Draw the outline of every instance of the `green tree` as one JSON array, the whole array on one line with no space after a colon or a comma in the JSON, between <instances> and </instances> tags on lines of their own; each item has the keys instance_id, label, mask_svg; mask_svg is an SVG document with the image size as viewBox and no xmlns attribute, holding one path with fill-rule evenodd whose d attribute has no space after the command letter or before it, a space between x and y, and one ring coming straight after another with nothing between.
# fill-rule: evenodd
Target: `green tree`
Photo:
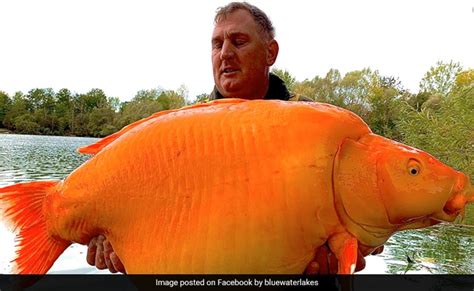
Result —
<instances>
[{"instance_id":1,"label":"green tree","mask_svg":"<svg viewBox=\"0 0 474 291\"><path fill-rule=\"evenodd\" d=\"M28 112L22 115L15 117L14 122L14 126L15 130L17 133L30 134L39 134L41 133L41 129L40 125L36 122L33 114Z\"/></svg>"},{"instance_id":2,"label":"green tree","mask_svg":"<svg viewBox=\"0 0 474 291\"><path fill-rule=\"evenodd\" d=\"M401 97L406 93L397 78L391 77L379 76L376 74L372 80L369 88L368 95L369 110L366 121L374 133L393 139L400 141L401 139L401 134L396 125L398 119L400 114L399 112L403 102Z\"/></svg>"},{"instance_id":3,"label":"green tree","mask_svg":"<svg viewBox=\"0 0 474 291\"><path fill-rule=\"evenodd\" d=\"M3 124L4 119L12 104L12 101L8 95L8 94L2 91L0 91L0 127L4 127L4 122Z\"/></svg>"},{"instance_id":4,"label":"green tree","mask_svg":"<svg viewBox=\"0 0 474 291\"><path fill-rule=\"evenodd\" d=\"M182 97L184 99L184 103L181 107L189 104L189 90L185 84L181 84L176 91L177 95Z\"/></svg>"},{"instance_id":5,"label":"green tree","mask_svg":"<svg viewBox=\"0 0 474 291\"><path fill-rule=\"evenodd\" d=\"M193 104L202 103L210 102L209 101L210 99L210 95L206 93L202 93L202 94L197 95L195 100Z\"/></svg>"},{"instance_id":6,"label":"green tree","mask_svg":"<svg viewBox=\"0 0 474 291\"><path fill-rule=\"evenodd\" d=\"M177 92L172 90L168 90L161 92L161 93L157 100L160 104L161 103L163 110L176 109L182 107L186 105L185 98Z\"/></svg>"},{"instance_id":7,"label":"green tree","mask_svg":"<svg viewBox=\"0 0 474 291\"><path fill-rule=\"evenodd\" d=\"M30 90L26 96L28 112L32 113L33 120L30 120L40 126L40 133L45 134L50 134L57 133L57 119L54 114L56 103L56 97L54 91L50 88L37 88ZM36 130L30 132L36 134ZM27 133L29 132L25 132L26 128L22 132ZM37 127L31 127L32 129Z\"/></svg>"},{"instance_id":8,"label":"green tree","mask_svg":"<svg viewBox=\"0 0 474 291\"><path fill-rule=\"evenodd\" d=\"M95 88L91 90L85 94L79 94L76 99L76 108L82 113L87 113L91 112L94 108L97 108L102 106L107 103L107 97L103 91L103 90Z\"/></svg>"},{"instance_id":9,"label":"green tree","mask_svg":"<svg viewBox=\"0 0 474 291\"><path fill-rule=\"evenodd\" d=\"M160 95L164 90L163 90L160 88L153 88L155 89L145 90L141 90L137 92L137 93L132 100L137 102L149 100L157 100Z\"/></svg>"},{"instance_id":10,"label":"green tree","mask_svg":"<svg viewBox=\"0 0 474 291\"><path fill-rule=\"evenodd\" d=\"M74 121L72 126L73 128L71 133L76 136L89 136L89 132L87 126L88 126L89 116L87 113L80 112L76 112L75 114L74 112Z\"/></svg>"},{"instance_id":11,"label":"green tree","mask_svg":"<svg viewBox=\"0 0 474 291\"><path fill-rule=\"evenodd\" d=\"M337 97L336 91L341 81L341 75L339 71L334 69L330 69L324 78L319 78L316 85L317 91L316 95L314 99L317 101L322 102L333 104L335 105L340 104L342 105L342 99Z\"/></svg>"},{"instance_id":12,"label":"green tree","mask_svg":"<svg viewBox=\"0 0 474 291\"><path fill-rule=\"evenodd\" d=\"M455 94L464 89L469 87L474 86L474 69L468 69L457 74L454 84L454 85L451 92Z\"/></svg>"},{"instance_id":13,"label":"green tree","mask_svg":"<svg viewBox=\"0 0 474 291\"><path fill-rule=\"evenodd\" d=\"M143 118L147 117L156 112L163 110L162 104L156 100L144 100L138 101L134 100L132 101L123 103L117 119L116 126L117 128L121 128L133 122Z\"/></svg>"},{"instance_id":14,"label":"green tree","mask_svg":"<svg viewBox=\"0 0 474 291\"><path fill-rule=\"evenodd\" d=\"M102 106L97 108L93 108L88 116L87 123L87 135L89 136L100 137L105 136L111 134L116 131L114 124L115 112L111 106Z\"/></svg>"},{"instance_id":15,"label":"green tree","mask_svg":"<svg viewBox=\"0 0 474 291\"><path fill-rule=\"evenodd\" d=\"M335 104L352 111L367 121L370 110L370 105L368 97L373 83L378 81L379 76L377 71L373 72L368 68L362 70L349 72L342 78L335 90Z\"/></svg>"},{"instance_id":16,"label":"green tree","mask_svg":"<svg viewBox=\"0 0 474 291\"><path fill-rule=\"evenodd\" d=\"M111 108L116 112L120 110L120 99L117 97L109 97L108 99L108 103Z\"/></svg>"},{"instance_id":17,"label":"green tree","mask_svg":"<svg viewBox=\"0 0 474 291\"><path fill-rule=\"evenodd\" d=\"M72 134L80 136L98 136L96 127L93 125L97 123L97 119L90 121L91 117L91 113L94 109L108 106L108 99L103 90L95 88L91 90L85 94L78 94L73 96L73 112L72 117L73 121L71 127Z\"/></svg>"},{"instance_id":18,"label":"green tree","mask_svg":"<svg viewBox=\"0 0 474 291\"><path fill-rule=\"evenodd\" d=\"M461 65L452 61L445 63L441 61L438 61L435 66L431 67L422 79L419 86L421 92L427 92L433 94L439 94L443 96L447 96L452 89L455 84L455 80L458 73L462 71Z\"/></svg>"},{"instance_id":19,"label":"green tree","mask_svg":"<svg viewBox=\"0 0 474 291\"><path fill-rule=\"evenodd\" d=\"M312 99L319 102L329 103L334 105L341 106L345 105L343 96L336 94L341 82L341 76L339 71L334 69L330 69L324 78L317 76L312 79L306 79L301 82L296 82L293 86L294 93L303 95Z\"/></svg>"},{"instance_id":20,"label":"green tree","mask_svg":"<svg viewBox=\"0 0 474 291\"><path fill-rule=\"evenodd\" d=\"M318 94L317 89L315 84L315 79L319 78L320 77L315 77L317 78L310 80L311 79L306 79L300 82L296 82L292 85L292 89L291 92L297 94L299 94L312 99L316 99L316 97Z\"/></svg>"},{"instance_id":21,"label":"green tree","mask_svg":"<svg viewBox=\"0 0 474 291\"><path fill-rule=\"evenodd\" d=\"M55 95L54 91L50 88L37 88L29 91L27 95L25 96L27 100L28 104L28 109L31 113L38 109L43 109L47 114L51 113L54 109L54 105L56 101L55 99Z\"/></svg>"},{"instance_id":22,"label":"green tree","mask_svg":"<svg viewBox=\"0 0 474 291\"><path fill-rule=\"evenodd\" d=\"M422 109L423 104L428 100L431 95L431 93L425 92L420 92L416 94L406 94L405 99L408 105L409 105L414 109L417 111L421 111Z\"/></svg>"},{"instance_id":23,"label":"green tree","mask_svg":"<svg viewBox=\"0 0 474 291\"><path fill-rule=\"evenodd\" d=\"M7 111L3 120L3 125L7 128L11 130L15 130L15 120L17 117L22 115L28 113L27 105L27 101L25 97L22 92L16 92L12 98L11 106L10 106L8 111Z\"/></svg>"},{"instance_id":24,"label":"green tree","mask_svg":"<svg viewBox=\"0 0 474 291\"><path fill-rule=\"evenodd\" d=\"M73 94L68 89L64 88L58 91L56 95L55 113L57 120L57 126L58 134L62 135L67 134L71 134L73 130L74 116L74 103L73 105L74 99Z\"/></svg>"}]
</instances>

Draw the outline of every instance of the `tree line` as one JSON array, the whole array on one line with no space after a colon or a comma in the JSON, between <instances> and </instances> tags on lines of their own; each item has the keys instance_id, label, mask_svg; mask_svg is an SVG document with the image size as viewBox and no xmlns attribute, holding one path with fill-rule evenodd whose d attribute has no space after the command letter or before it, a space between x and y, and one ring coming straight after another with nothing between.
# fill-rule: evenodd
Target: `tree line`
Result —
<instances>
[{"instance_id":1,"label":"tree line","mask_svg":"<svg viewBox=\"0 0 474 291\"><path fill-rule=\"evenodd\" d=\"M428 70L420 82L419 92L412 93L405 89L397 77L384 76L370 68L349 72L343 76L338 70L332 69L323 77L318 76L298 82L287 70L273 69L272 72L282 78L291 92L304 95L316 101L333 104L353 111L364 119L375 133L419 148L429 152L446 163L472 176L474 172L472 168L474 153L474 69L462 69L461 64L450 61L437 63ZM101 89L93 89L84 94L73 93L65 88L56 92L49 88L35 88L26 93L18 92L11 96L0 90L0 126L17 133L34 134L87 136L100 137L113 133L129 123L148 116L157 111L178 108L191 103L186 101L187 89L183 86L176 90L153 89L139 91L131 101L120 102L119 98L106 96ZM210 97L207 93L195 97L194 103L207 101Z\"/></svg>"},{"instance_id":2,"label":"tree line","mask_svg":"<svg viewBox=\"0 0 474 291\"><path fill-rule=\"evenodd\" d=\"M176 91L159 89L143 90L139 91L131 101L122 102L116 97L109 97L100 89L93 89L84 94L73 93L68 89L64 88L56 92L50 88L38 88L30 90L26 95L19 91L10 97L4 92L0 91L0 126L17 133L27 134L64 135L102 137L112 133L132 122L148 116L157 111L179 108L185 105L186 90L184 86Z\"/></svg>"}]
</instances>

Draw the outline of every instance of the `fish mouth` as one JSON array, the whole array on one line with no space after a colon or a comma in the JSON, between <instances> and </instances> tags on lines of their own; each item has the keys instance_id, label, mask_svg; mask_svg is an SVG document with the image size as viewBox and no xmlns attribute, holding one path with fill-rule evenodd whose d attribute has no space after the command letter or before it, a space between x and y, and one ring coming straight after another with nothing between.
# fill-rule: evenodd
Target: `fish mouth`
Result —
<instances>
[{"instance_id":1,"label":"fish mouth","mask_svg":"<svg viewBox=\"0 0 474 291\"><path fill-rule=\"evenodd\" d=\"M438 220L451 222L455 220L459 215L464 213L465 208L467 204L474 202L474 187L470 184L468 179L458 183L454 187L454 192L445 204L441 212L435 213L432 217L433 219Z\"/></svg>"},{"instance_id":2,"label":"fish mouth","mask_svg":"<svg viewBox=\"0 0 474 291\"><path fill-rule=\"evenodd\" d=\"M436 213L429 217L431 219L438 222L452 222L462 213L463 209L452 209L448 206L446 204L442 211L440 211Z\"/></svg>"}]
</instances>

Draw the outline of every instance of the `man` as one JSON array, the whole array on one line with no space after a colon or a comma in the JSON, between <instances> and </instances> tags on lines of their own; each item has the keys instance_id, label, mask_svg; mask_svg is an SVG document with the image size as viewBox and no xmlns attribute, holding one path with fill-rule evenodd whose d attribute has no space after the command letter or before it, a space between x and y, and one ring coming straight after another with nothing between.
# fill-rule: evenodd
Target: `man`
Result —
<instances>
[{"instance_id":1,"label":"man","mask_svg":"<svg viewBox=\"0 0 474 291\"><path fill-rule=\"evenodd\" d=\"M311 99L301 96L290 94L281 79L270 73L270 67L275 63L279 49L278 43L274 38L274 29L271 22L262 10L247 3L234 2L218 9L215 18L215 25L212 37L212 63L215 86L211 94L211 99L229 98L256 99L275 99L297 101L302 100L311 102ZM112 272L124 272L124 268L109 242L102 235L91 240L86 261L100 269L108 268ZM311 274L320 273L335 273L337 269L337 261L335 257L329 250L326 245L317 250L314 261L309 263L306 272ZM360 259L357 265L357 270L363 269L365 264L363 256L359 255Z\"/></svg>"},{"instance_id":2,"label":"man","mask_svg":"<svg viewBox=\"0 0 474 291\"><path fill-rule=\"evenodd\" d=\"M229 98L256 99L275 99L288 100L292 97L281 80L276 76L269 73L270 67L275 63L279 50L278 44L274 37L274 29L270 21L263 11L247 3L233 3L218 9L215 19L215 25L211 41L212 47L212 63L215 86L210 99ZM307 102L312 100L306 97Z\"/></svg>"}]
</instances>

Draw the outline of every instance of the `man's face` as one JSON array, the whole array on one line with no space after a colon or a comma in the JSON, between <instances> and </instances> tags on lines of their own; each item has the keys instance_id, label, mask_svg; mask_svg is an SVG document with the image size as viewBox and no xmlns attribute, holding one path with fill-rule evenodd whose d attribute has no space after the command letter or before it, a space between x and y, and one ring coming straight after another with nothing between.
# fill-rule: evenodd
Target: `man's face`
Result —
<instances>
[{"instance_id":1,"label":"man's face","mask_svg":"<svg viewBox=\"0 0 474 291\"><path fill-rule=\"evenodd\" d=\"M260 32L258 25L253 19L249 12L242 10L237 10L223 18L215 25L212 37L212 60L214 80L216 86L219 92L226 98L237 98L252 99L263 98L268 88L268 79L269 67L275 62L278 51L278 45L275 40L269 40L263 37L263 33Z\"/></svg>"}]
</instances>

